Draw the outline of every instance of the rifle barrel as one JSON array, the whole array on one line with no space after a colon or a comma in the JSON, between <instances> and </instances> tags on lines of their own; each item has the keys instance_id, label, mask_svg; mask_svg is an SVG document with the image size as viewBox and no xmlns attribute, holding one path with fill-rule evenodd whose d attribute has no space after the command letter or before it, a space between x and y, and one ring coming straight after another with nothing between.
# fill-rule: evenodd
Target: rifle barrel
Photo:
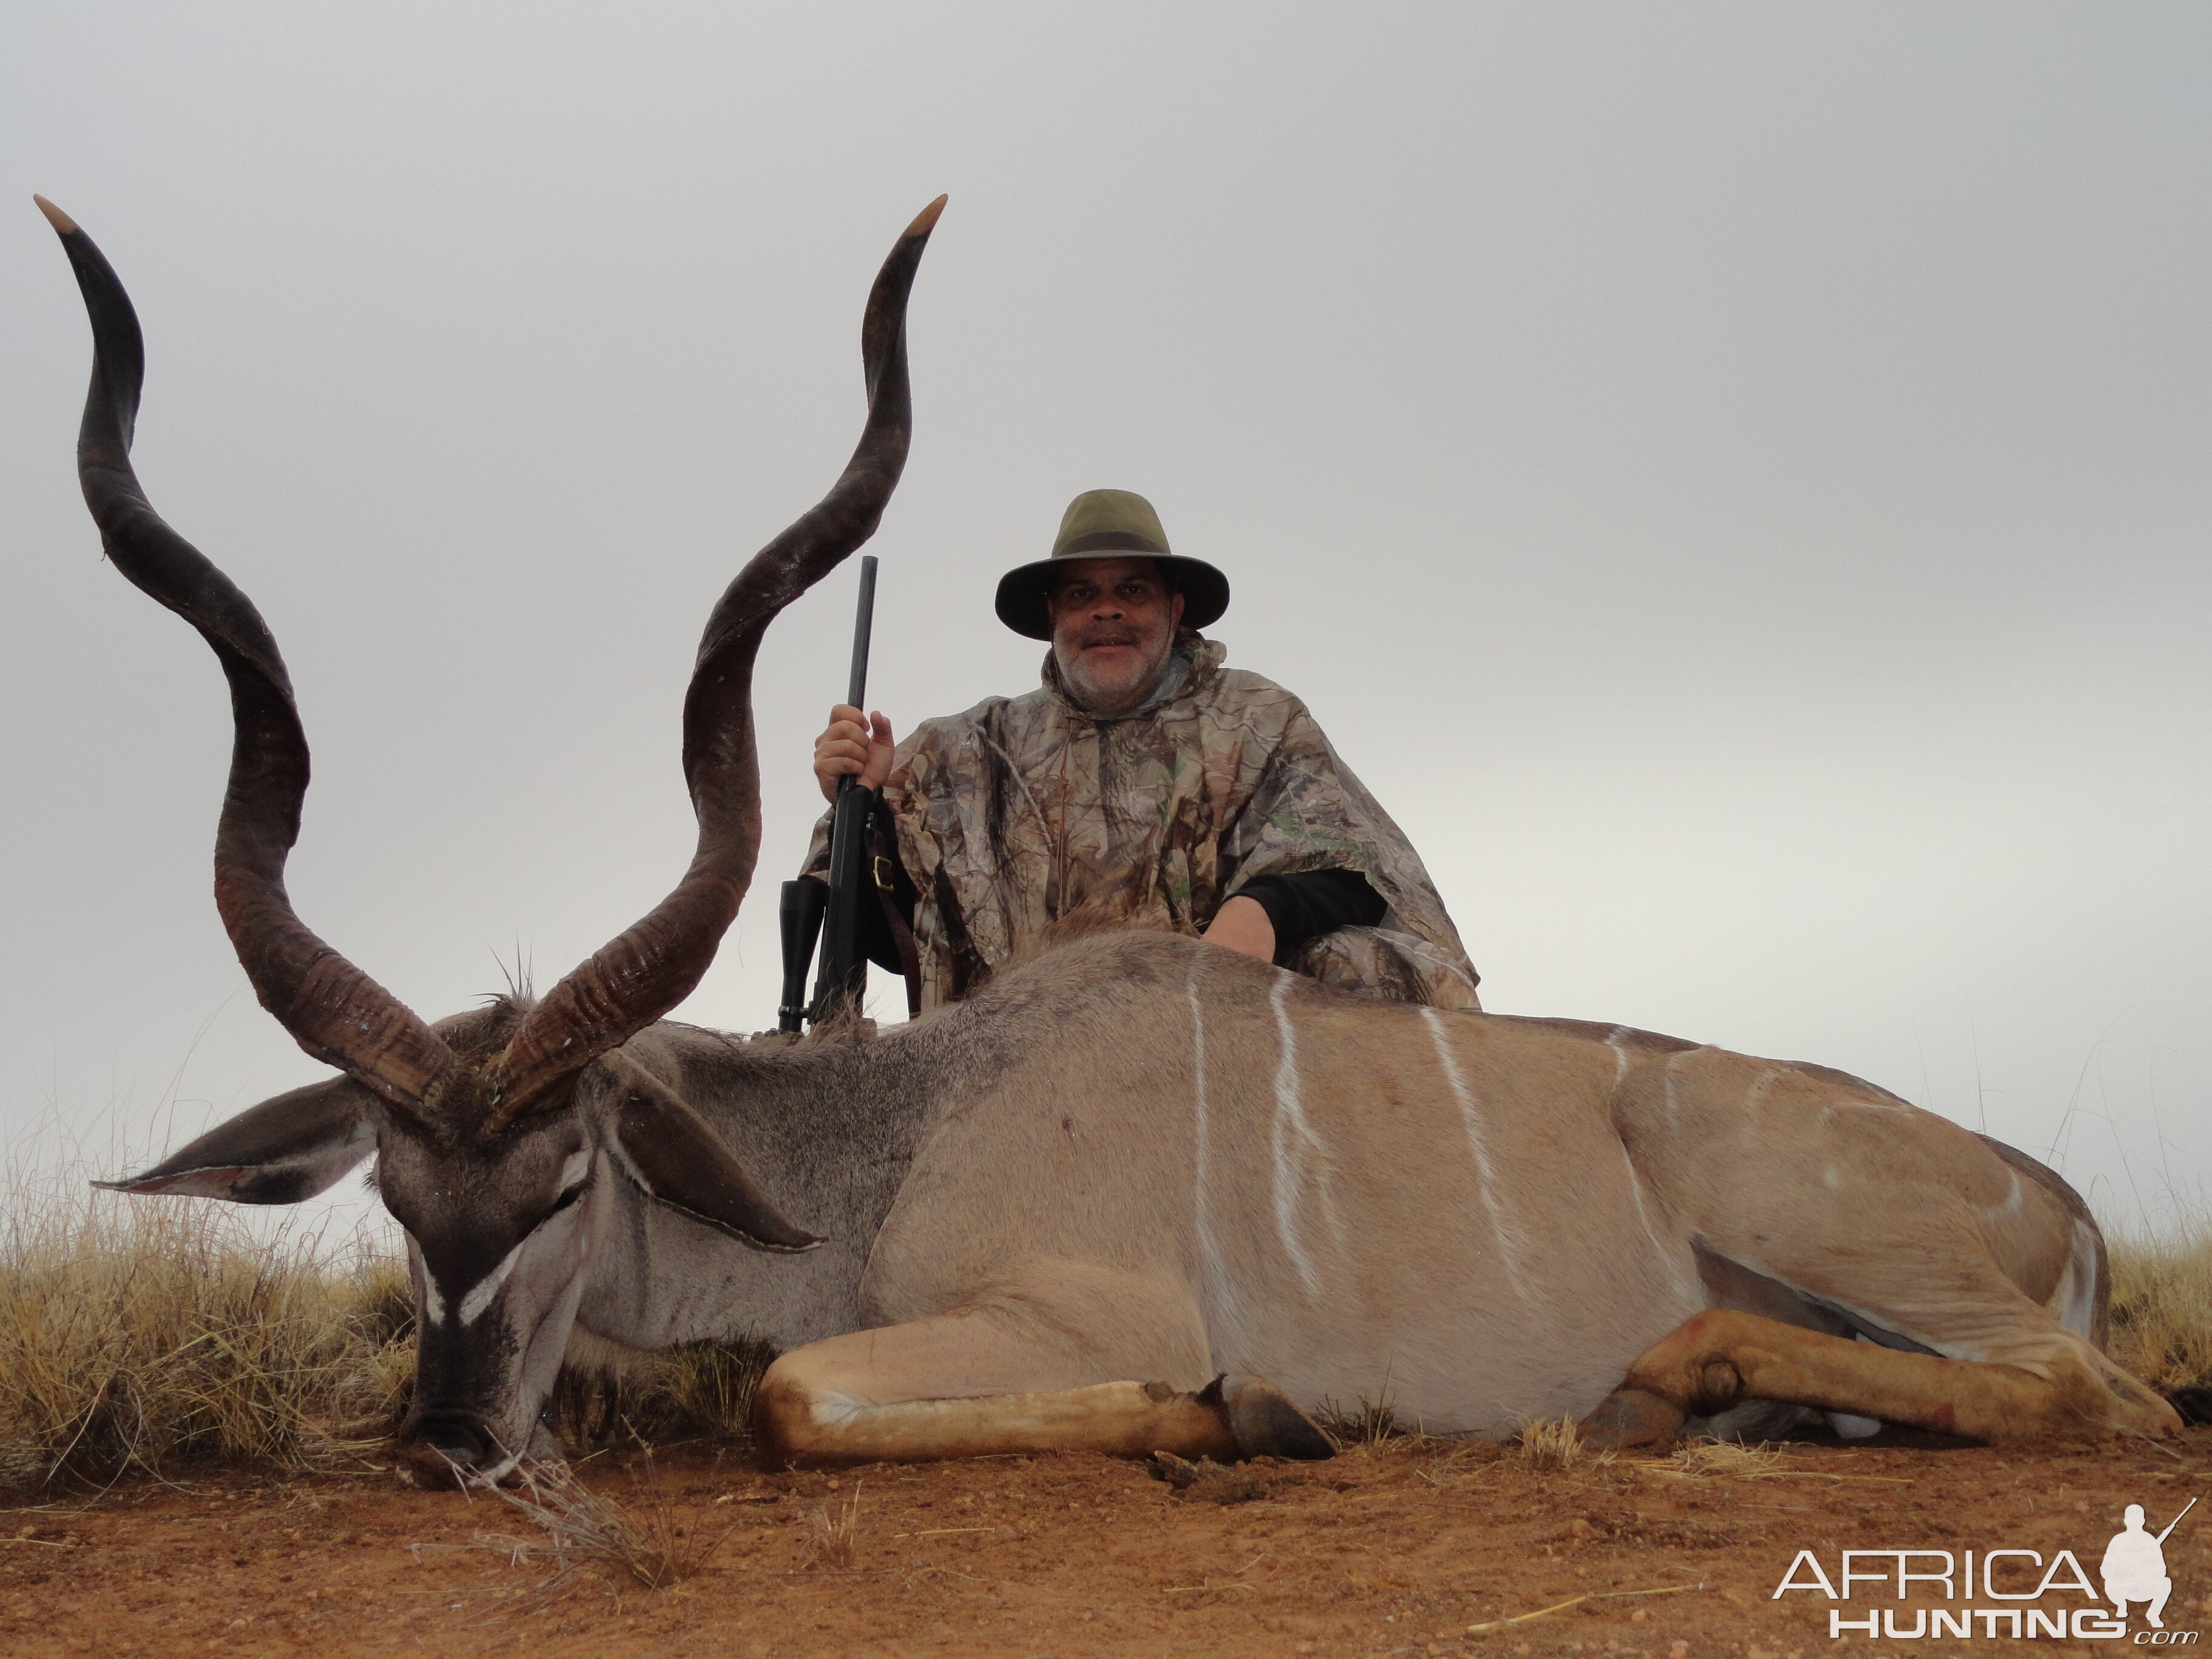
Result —
<instances>
[{"instance_id":1,"label":"rifle barrel","mask_svg":"<svg viewBox=\"0 0 2212 1659\"><path fill-rule=\"evenodd\" d=\"M866 717L865 701L871 648L872 617L878 562L875 555L861 557L860 586L847 703L861 709Z\"/></svg>"}]
</instances>

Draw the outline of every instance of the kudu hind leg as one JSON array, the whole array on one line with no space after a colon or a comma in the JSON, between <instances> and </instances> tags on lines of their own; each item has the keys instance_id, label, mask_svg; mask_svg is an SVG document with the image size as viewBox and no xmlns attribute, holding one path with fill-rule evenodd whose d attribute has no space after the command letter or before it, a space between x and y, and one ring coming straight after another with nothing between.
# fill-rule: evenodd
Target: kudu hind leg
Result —
<instances>
[{"instance_id":1,"label":"kudu hind leg","mask_svg":"<svg viewBox=\"0 0 2212 1659\"><path fill-rule=\"evenodd\" d=\"M1599 1447L1666 1447L1688 1416L1713 1414L1750 1399L1783 1401L1942 1431L1985 1442L2099 1438L2119 1432L2164 1433L2179 1421L2156 1398L2124 1399L2086 1362L2066 1352L2039 1366L2048 1376L2014 1364L1960 1360L1901 1352L1730 1310L1715 1310L1695 1316L1638 1358L1622 1384L1581 1424L1583 1439Z\"/></svg>"}]
</instances>

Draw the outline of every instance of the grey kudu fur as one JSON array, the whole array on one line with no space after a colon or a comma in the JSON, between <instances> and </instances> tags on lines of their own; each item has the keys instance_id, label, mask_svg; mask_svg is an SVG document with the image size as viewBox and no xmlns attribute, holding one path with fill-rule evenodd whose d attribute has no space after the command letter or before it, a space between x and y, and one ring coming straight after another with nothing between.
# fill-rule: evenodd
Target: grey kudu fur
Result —
<instances>
[{"instance_id":1,"label":"grey kudu fur","mask_svg":"<svg viewBox=\"0 0 2212 1659\"><path fill-rule=\"evenodd\" d=\"M202 631L229 678L237 736L216 852L217 905L262 1004L338 1075L235 1116L121 1188L284 1204L319 1193L365 1158L409 1240L422 1345L406 1437L424 1468L497 1475L551 1446L541 1414L564 1358L755 1332L784 1351L762 1384L758 1424L772 1456L827 1462L1053 1449L1325 1455L1328 1445L1294 1404L1389 1393L1401 1422L1493 1436L1565 1413L1606 1445L1665 1444L1686 1428L1770 1432L1811 1409L1995 1439L2167 1431L2172 1408L2104 1358L2105 1249L2081 1200L2044 1166L1847 1076L1598 1024L1431 1011L1352 998L1192 939L1127 932L1079 936L1008 970L969 1000L878 1036L749 1042L662 1019L698 981L745 892L760 836L749 677L767 623L871 534L904 461L910 419L903 332L907 295L941 201L909 227L875 281L862 330L870 412L858 451L829 497L746 564L709 619L684 711L684 763L701 827L697 857L670 898L534 1004L516 999L428 1025L317 939L294 916L282 882L307 779L307 750L276 646L246 598L153 513L128 462L143 356L130 301L89 239L48 204L89 308L97 352L78 454L86 496L118 570Z\"/></svg>"}]
</instances>

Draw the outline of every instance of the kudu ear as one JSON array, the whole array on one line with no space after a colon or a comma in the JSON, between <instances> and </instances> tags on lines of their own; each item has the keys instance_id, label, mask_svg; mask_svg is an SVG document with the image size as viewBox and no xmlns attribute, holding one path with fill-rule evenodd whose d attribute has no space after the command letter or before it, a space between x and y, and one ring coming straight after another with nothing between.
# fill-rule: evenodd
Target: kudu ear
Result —
<instances>
[{"instance_id":1,"label":"kudu ear","mask_svg":"<svg viewBox=\"0 0 2212 1659\"><path fill-rule=\"evenodd\" d=\"M147 1173L125 1181L92 1182L97 1188L138 1194L173 1194L255 1204L292 1204L325 1191L371 1152L375 1146L375 1096L349 1078L341 1077L289 1091L259 1103L203 1135Z\"/></svg>"},{"instance_id":2,"label":"kudu ear","mask_svg":"<svg viewBox=\"0 0 2212 1659\"><path fill-rule=\"evenodd\" d=\"M612 1115L612 1151L631 1178L653 1199L690 1218L759 1250L793 1253L811 1249L824 1241L798 1228L781 1215L731 1151L683 1099L628 1057L618 1053L606 1056L622 1096Z\"/></svg>"}]
</instances>

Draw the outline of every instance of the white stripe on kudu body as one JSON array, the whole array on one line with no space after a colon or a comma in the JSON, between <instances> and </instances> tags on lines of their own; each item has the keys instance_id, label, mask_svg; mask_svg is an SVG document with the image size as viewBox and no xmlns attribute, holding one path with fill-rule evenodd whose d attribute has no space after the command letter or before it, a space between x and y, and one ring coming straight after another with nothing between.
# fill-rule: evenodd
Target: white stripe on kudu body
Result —
<instances>
[{"instance_id":1,"label":"white stripe on kudu body","mask_svg":"<svg viewBox=\"0 0 2212 1659\"><path fill-rule=\"evenodd\" d=\"M1681 1106L1675 1069L1676 1063L1683 1057L1680 1052L1668 1055L1663 1065L1662 1083L1669 1128L1680 1133Z\"/></svg>"},{"instance_id":2,"label":"white stripe on kudu body","mask_svg":"<svg viewBox=\"0 0 2212 1659\"><path fill-rule=\"evenodd\" d=\"M1604 1041L1614 1057L1613 1086L1616 1090L1626 1077L1629 1067L1629 1057L1622 1039L1632 1034L1626 1026L1613 1026Z\"/></svg>"},{"instance_id":3,"label":"white stripe on kudu body","mask_svg":"<svg viewBox=\"0 0 2212 1659\"><path fill-rule=\"evenodd\" d=\"M1641 1180L1625 1142L1616 1139L1638 1221L1656 1256L1662 1262L1676 1290L1692 1304L1701 1299L1697 1288L1685 1274L1678 1252L1663 1242L1652 1221ZM1682 1051L1668 1054L1662 1079L1668 1129L1679 1135L1680 1129L1680 1108L1676 1091L1675 1061L1682 1058ZM1625 1039L1633 1035L1629 1027L1614 1026L1604 1041L1614 1057L1613 1095L1617 1097L1632 1066Z\"/></svg>"},{"instance_id":4,"label":"white stripe on kudu body","mask_svg":"<svg viewBox=\"0 0 2212 1659\"><path fill-rule=\"evenodd\" d=\"M1212 1191L1212 1134L1207 1095L1206 1021L1200 993L1200 960L1194 961L1187 989L1193 1032L1194 1115L1193 1196L1194 1227L1200 1262L1201 1276L1212 1311L1239 1329L1244 1326L1237 1288L1226 1271L1212 1220L1213 1196Z\"/></svg>"},{"instance_id":5,"label":"white stripe on kudu body","mask_svg":"<svg viewBox=\"0 0 2212 1659\"><path fill-rule=\"evenodd\" d=\"M1534 1306L1520 1267L1521 1241L1503 1214L1498 1190L1498 1177L1491 1159L1478 1109L1452 1048L1443 1018L1434 1008L1424 1007L1420 1012L1451 1094L1458 1108L1464 1132L1479 1176L1480 1197L1489 1219L1498 1256L1516 1294L1525 1305Z\"/></svg>"},{"instance_id":6,"label":"white stripe on kudu body","mask_svg":"<svg viewBox=\"0 0 2212 1659\"><path fill-rule=\"evenodd\" d=\"M1344 1238L1334 1200L1326 1146L1306 1118L1299 1097L1297 1042L1285 1000L1293 978L1286 972L1279 974L1269 993L1280 1050L1274 1085L1275 1108L1271 1136L1275 1218L1278 1235L1310 1294L1320 1292L1322 1281L1299 1237L1299 1210L1311 1156L1312 1178L1332 1240L1340 1248Z\"/></svg>"},{"instance_id":7,"label":"white stripe on kudu body","mask_svg":"<svg viewBox=\"0 0 2212 1659\"><path fill-rule=\"evenodd\" d=\"M1637 1217L1655 1254L1664 1265L1677 1290L1688 1300L1697 1300L1697 1289L1684 1273L1678 1255L1663 1242L1655 1228L1646 1202L1642 1182L1625 1145L1620 1145L1620 1152Z\"/></svg>"}]
</instances>

